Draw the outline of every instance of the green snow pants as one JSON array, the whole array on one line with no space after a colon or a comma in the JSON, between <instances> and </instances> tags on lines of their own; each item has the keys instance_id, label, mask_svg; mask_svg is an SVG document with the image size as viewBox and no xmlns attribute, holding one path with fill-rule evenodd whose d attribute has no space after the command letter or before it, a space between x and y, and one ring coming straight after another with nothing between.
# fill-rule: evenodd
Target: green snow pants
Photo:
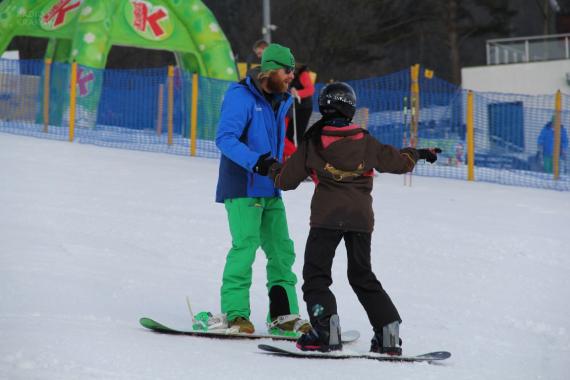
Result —
<instances>
[{"instance_id":1,"label":"green snow pants","mask_svg":"<svg viewBox=\"0 0 570 380\"><path fill-rule=\"evenodd\" d=\"M239 316L250 319L250 302L249 291L252 281L252 268L257 249L261 246L267 258L267 285L268 293L272 292L272 287L279 286L283 289L288 301L290 314L299 314L298 303L295 286L298 279L291 269L295 259L294 245L289 236L284 205L281 198L273 197L269 198L245 198L227 199L224 204L227 211L230 231L232 238L232 247L228 253L224 270L221 291L221 312L227 314L228 320L232 320Z\"/></svg>"}]
</instances>

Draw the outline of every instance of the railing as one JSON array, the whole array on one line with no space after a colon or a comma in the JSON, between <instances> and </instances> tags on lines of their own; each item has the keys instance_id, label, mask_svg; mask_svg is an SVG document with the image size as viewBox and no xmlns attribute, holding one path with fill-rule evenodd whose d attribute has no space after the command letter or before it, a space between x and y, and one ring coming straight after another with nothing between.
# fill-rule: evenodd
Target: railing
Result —
<instances>
[{"instance_id":1,"label":"railing","mask_svg":"<svg viewBox=\"0 0 570 380\"><path fill-rule=\"evenodd\" d=\"M487 65L491 65L534 62L555 60L570 59L570 34L560 34L556 35L498 39L487 40L486 47Z\"/></svg>"}]
</instances>

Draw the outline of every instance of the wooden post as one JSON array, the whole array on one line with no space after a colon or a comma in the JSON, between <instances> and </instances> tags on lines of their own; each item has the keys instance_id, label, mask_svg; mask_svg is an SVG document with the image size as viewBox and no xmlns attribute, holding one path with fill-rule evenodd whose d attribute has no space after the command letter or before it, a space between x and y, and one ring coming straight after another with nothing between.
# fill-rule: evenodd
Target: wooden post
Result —
<instances>
[{"instance_id":1,"label":"wooden post","mask_svg":"<svg viewBox=\"0 0 570 380\"><path fill-rule=\"evenodd\" d=\"M49 121L50 85L51 65L52 61L51 58L46 58L44 62L44 75L43 98L43 123L44 125L43 132L46 133L48 132Z\"/></svg>"},{"instance_id":2,"label":"wooden post","mask_svg":"<svg viewBox=\"0 0 570 380\"><path fill-rule=\"evenodd\" d=\"M475 181L474 170L474 108L473 93L470 89L467 94L467 116L466 114L467 122L467 160L468 168L467 181Z\"/></svg>"},{"instance_id":3,"label":"wooden post","mask_svg":"<svg viewBox=\"0 0 570 380\"><path fill-rule=\"evenodd\" d=\"M168 68L168 108L168 112L167 116L168 120L168 145L172 145L173 141L173 120L174 86L174 68L171 64Z\"/></svg>"},{"instance_id":4,"label":"wooden post","mask_svg":"<svg viewBox=\"0 0 570 380\"><path fill-rule=\"evenodd\" d=\"M194 73L192 77L192 92L191 115L191 120L190 127L191 125L190 142L190 155L195 157L196 153L196 147L197 143L196 139L197 135L197 126L198 104L199 77L197 73Z\"/></svg>"},{"instance_id":5,"label":"wooden post","mask_svg":"<svg viewBox=\"0 0 570 380\"><path fill-rule=\"evenodd\" d=\"M70 91L70 99L69 122L69 141L73 143L74 137L75 124L76 102L76 97L77 75L77 63L73 61L71 68L71 76L70 80L71 84Z\"/></svg>"},{"instance_id":6,"label":"wooden post","mask_svg":"<svg viewBox=\"0 0 570 380\"><path fill-rule=\"evenodd\" d=\"M161 136L162 132L163 107L164 96L163 95L164 86L161 82L159 85L158 102L157 115L156 132L158 136Z\"/></svg>"},{"instance_id":7,"label":"wooden post","mask_svg":"<svg viewBox=\"0 0 570 380\"><path fill-rule=\"evenodd\" d=\"M552 156L553 164L553 170L554 180L558 180L560 172L560 164L561 136L561 92L562 91L558 90L555 96L555 104L554 131L554 135L553 158Z\"/></svg>"}]
</instances>

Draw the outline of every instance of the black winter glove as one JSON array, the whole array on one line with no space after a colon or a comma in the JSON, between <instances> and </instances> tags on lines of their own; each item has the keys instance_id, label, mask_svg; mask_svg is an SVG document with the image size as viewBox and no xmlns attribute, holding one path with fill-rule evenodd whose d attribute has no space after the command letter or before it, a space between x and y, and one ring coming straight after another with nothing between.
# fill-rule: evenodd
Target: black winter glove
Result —
<instances>
[{"instance_id":1,"label":"black winter glove","mask_svg":"<svg viewBox=\"0 0 570 380\"><path fill-rule=\"evenodd\" d=\"M424 159L430 163L433 163L437 161L437 154L441 153L442 151L441 149L436 147L437 148L419 149L418 148L419 157L420 159Z\"/></svg>"},{"instance_id":2,"label":"black winter glove","mask_svg":"<svg viewBox=\"0 0 570 380\"><path fill-rule=\"evenodd\" d=\"M276 160L272 157L270 157L270 152L261 155L258 160L256 164L254 165L253 170L254 172L263 176L267 176L269 171L269 168L274 164L278 162L277 160Z\"/></svg>"}]
</instances>

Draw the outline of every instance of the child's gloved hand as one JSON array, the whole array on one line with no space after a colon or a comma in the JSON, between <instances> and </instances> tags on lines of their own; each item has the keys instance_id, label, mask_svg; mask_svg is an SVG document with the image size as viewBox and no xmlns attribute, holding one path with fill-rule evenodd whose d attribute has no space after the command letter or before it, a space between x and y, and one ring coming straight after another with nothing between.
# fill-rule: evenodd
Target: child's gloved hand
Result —
<instances>
[{"instance_id":1,"label":"child's gloved hand","mask_svg":"<svg viewBox=\"0 0 570 380\"><path fill-rule=\"evenodd\" d=\"M269 168L268 175L270 178L275 179L280 173L282 168L282 164L277 162L276 162Z\"/></svg>"},{"instance_id":2,"label":"child's gloved hand","mask_svg":"<svg viewBox=\"0 0 570 380\"><path fill-rule=\"evenodd\" d=\"M430 163L433 163L437 161L437 154L441 153L443 151L439 148L435 147L435 148L422 149L418 149L419 157L420 159L424 159Z\"/></svg>"}]
</instances>

